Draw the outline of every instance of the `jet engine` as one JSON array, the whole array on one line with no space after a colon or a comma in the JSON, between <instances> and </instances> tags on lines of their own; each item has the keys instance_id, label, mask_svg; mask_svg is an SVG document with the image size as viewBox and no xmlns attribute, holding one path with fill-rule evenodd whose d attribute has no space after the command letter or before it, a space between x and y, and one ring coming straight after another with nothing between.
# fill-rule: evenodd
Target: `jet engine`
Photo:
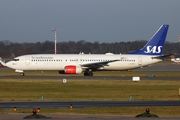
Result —
<instances>
[{"instance_id":1,"label":"jet engine","mask_svg":"<svg viewBox=\"0 0 180 120\"><path fill-rule=\"evenodd\" d=\"M68 65L70 66L66 66L64 69L64 71L59 71L59 74L78 74L82 73L82 68L80 66Z\"/></svg>"}]
</instances>

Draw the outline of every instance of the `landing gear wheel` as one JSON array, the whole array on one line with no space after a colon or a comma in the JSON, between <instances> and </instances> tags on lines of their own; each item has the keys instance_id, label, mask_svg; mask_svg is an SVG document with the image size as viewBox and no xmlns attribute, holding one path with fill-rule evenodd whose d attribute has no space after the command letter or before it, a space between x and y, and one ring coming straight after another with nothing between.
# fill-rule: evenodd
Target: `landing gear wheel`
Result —
<instances>
[{"instance_id":1,"label":"landing gear wheel","mask_svg":"<svg viewBox=\"0 0 180 120\"><path fill-rule=\"evenodd\" d=\"M93 73L91 72L89 72L89 76L93 76Z\"/></svg>"},{"instance_id":2,"label":"landing gear wheel","mask_svg":"<svg viewBox=\"0 0 180 120\"><path fill-rule=\"evenodd\" d=\"M23 76L26 74L22 73L19 75Z\"/></svg>"},{"instance_id":3,"label":"landing gear wheel","mask_svg":"<svg viewBox=\"0 0 180 120\"><path fill-rule=\"evenodd\" d=\"M85 71L84 74L84 76L93 76L93 75L92 71Z\"/></svg>"},{"instance_id":4,"label":"landing gear wheel","mask_svg":"<svg viewBox=\"0 0 180 120\"><path fill-rule=\"evenodd\" d=\"M84 72L84 76L87 76L86 72Z\"/></svg>"},{"instance_id":5,"label":"landing gear wheel","mask_svg":"<svg viewBox=\"0 0 180 120\"><path fill-rule=\"evenodd\" d=\"M84 76L88 76L88 72L86 70L84 73Z\"/></svg>"}]
</instances>

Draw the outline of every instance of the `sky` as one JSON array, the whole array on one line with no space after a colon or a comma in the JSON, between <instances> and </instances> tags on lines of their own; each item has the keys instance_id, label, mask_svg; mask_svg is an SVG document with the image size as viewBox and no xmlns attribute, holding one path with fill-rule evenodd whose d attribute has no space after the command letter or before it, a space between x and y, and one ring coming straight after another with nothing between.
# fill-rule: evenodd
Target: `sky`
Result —
<instances>
[{"instance_id":1,"label":"sky","mask_svg":"<svg viewBox=\"0 0 180 120\"><path fill-rule=\"evenodd\" d=\"M27 42L31 43L49 41L54 41L54 34L50 29L58 29L57 36L57 42L63 42L84 40L88 42L93 42L97 41L101 43L106 42L106 43L117 42L125 42L139 40L149 40L152 36L162 24L169 24L169 29L166 41L173 42L178 42L178 37L180 34L180 0L0 0L0 41L7 40L14 42L22 43Z\"/></svg>"}]
</instances>

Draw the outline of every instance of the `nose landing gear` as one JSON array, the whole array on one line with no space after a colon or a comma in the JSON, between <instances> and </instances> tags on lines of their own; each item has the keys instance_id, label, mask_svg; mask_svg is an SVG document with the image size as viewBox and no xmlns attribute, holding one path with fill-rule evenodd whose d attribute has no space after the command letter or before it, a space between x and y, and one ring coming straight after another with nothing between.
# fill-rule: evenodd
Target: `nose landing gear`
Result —
<instances>
[{"instance_id":1,"label":"nose landing gear","mask_svg":"<svg viewBox=\"0 0 180 120\"><path fill-rule=\"evenodd\" d=\"M22 76L26 75L24 73L20 73L21 77Z\"/></svg>"}]
</instances>

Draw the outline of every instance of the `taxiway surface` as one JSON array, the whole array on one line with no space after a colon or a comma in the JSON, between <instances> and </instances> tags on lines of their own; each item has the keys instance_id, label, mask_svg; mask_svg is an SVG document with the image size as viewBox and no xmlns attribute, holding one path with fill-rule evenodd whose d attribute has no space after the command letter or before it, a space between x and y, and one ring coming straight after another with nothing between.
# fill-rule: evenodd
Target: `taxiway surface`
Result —
<instances>
[{"instance_id":1,"label":"taxiway surface","mask_svg":"<svg viewBox=\"0 0 180 120\"><path fill-rule=\"evenodd\" d=\"M0 103L0 109L5 108L11 108L15 107L22 108L49 108L47 107L54 108L65 107L69 108L70 105L73 105L73 108L93 107L114 107L131 106L180 106L180 101L28 101L30 102L24 101L13 101L11 102L3 101L1 102Z\"/></svg>"}]
</instances>

